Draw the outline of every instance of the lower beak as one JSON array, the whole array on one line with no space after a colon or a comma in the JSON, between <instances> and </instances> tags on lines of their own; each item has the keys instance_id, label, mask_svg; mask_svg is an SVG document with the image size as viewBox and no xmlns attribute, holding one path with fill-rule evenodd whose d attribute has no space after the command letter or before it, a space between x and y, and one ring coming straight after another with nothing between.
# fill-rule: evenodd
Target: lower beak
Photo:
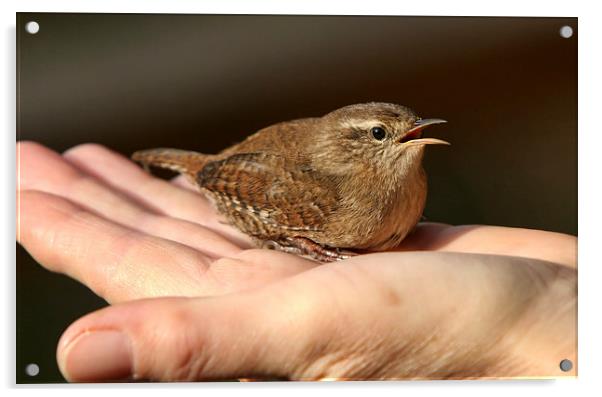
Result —
<instances>
[{"instance_id":1,"label":"lower beak","mask_svg":"<svg viewBox=\"0 0 602 397\"><path fill-rule=\"evenodd\" d=\"M413 139L404 143L405 146L424 145L432 144L451 145L449 142L440 139L432 138L422 138L418 139Z\"/></svg>"},{"instance_id":2,"label":"lower beak","mask_svg":"<svg viewBox=\"0 0 602 397\"><path fill-rule=\"evenodd\" d=\"M425 127L435 124L446 123L446 120L438 119L420 119L415 122L414 127L407 132L401 139L398 143L402 143L405 146L424 145L431 144L437 144L450 145L450 143L446 141L434 138L422 138L422 132Z\"/></svg>"}]
</instances>

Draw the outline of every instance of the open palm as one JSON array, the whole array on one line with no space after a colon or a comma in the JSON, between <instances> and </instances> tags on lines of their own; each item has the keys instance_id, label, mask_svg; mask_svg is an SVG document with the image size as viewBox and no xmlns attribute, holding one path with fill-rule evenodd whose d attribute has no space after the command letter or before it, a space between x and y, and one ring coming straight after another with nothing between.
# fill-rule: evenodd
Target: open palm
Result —
<instances>
[{"instance_id":1,"label":"open palm","mask_svg":"<svg viewBox=\"0 0 602 397\"><path fill-rule=\"evenodd\" d=\"M532 318L540 318L549 304L574 297L575 237L539 231L480 226L453 227L439 224L423 224L394 252L365 254L337 263L322 265L295 255L253 248L249 238L224 223L206 199L180 179L170 182L151 177L127 159L98 145L81 145L61 155L33 142L19 143L19 195L18 240L44 267L76 278L111 303L129 302L104 309L75 322L63 336L57 352L62 371L71 380L103 380L131 377L171 380L253 376L283 377L296 379L512 376L511 365L500 369L499 364L524 359L521 375L555 375L557 361L574 353L557 339L557 333L575 332L564 325L550 333L549 321L573 317L574 304L533 325ZM516 340L528 327L539 344L531 344L529 339ZM540 361L530 365L525 350L539 352ZM94 366L86 365L94 352L105 360L93 360ZM105 342L91 342L90 335L103 335ZM463 349L450 352L451 342ZM142 300L163 297L187 297Z\"/></svg>"}]
</instances>

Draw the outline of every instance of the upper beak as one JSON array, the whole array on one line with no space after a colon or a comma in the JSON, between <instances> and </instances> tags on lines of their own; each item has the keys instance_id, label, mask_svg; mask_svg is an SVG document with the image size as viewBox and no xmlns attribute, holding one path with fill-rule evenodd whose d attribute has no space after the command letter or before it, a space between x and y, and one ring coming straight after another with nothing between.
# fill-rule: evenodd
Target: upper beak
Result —
<instances>
[{"instance_id":1,"label":"upper beak","mask_svg":"<svg viewBox=\"0 0 602 397\"><path fill-rule=\"evenodd\" d=\"M433 118L434 119L419 119L414 123L414 127L407 132L401 139L398 143L403 143L407 146L412 145L439 144L451 145L446 141L434 138L422 138L422 130L428 126L435 124L446 123L446 120Z\"/></svg>"}]
</instances>

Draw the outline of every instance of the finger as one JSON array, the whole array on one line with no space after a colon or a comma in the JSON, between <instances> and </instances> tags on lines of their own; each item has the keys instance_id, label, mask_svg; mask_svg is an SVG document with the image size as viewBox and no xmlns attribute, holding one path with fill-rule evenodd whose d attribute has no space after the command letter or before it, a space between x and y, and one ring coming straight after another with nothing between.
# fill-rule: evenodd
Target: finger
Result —
<instances>
[{"instance_id":1,"label":"finger","mask_svg":"<svg viewBox=\"0 0 602 397\"><path fill-rule=\"evenodd\" d=\"M169 216L197 223L223 234L243 248L248 248L253 246L251 239L246 235L226 224L213 207L202 195L189 189L180 187L166 181L151 176L128 159L102 146L93 144L78 145L64 153L64 157L80 169L96 177L115 189L153 208L158 209Z\"/></svg>"},{"instance_id":2,"label":"finger","mask_svg":"<svg viewBox=\"0 0 602 397\"><path fill-rule=\"evenodd\" d=\"M116 302L147 297L166 296L201 296L216 295L255 288L298 273L316 266L314 262L291 255L265 250L248 250L216 261L184 245L129 229L94 214L60 197L34 191L23 191L20 196L18 212L17 239L37 261L52 271L64 273L81 282L110 302Z\"/></svg>"},{"instance_id":3,"label":"finger","mask_svg":"<svg viewBox=\"0 0 602 397\"><path fill-rule=\"evenodd\" d=\"M40 145L29 142L19 143L20 163L21 174L19 180L19 188L42 191L64 197L113 221L134 229L153 235L178 242L199 250L215 258L227 255L233 255L241 251L239 247L212 230L184 220L176 219L163 215L159 212L143 206L124 195L111 189L95 178L81 172L68 163L58 154Z\"/></svg>"},{"instance_id":4,"label":"finger","mask_svg":"<svg viewBox=\"0 0 602 397\"><path fill-rule=\"evenodd\" d=\"M537 230L494 226L472 225L452 226L439 223L421 223L416 228L414 232L408 236L396 250L403 251L428 250L503 255L518 256L548 261L561 264L570 267L576 267L577 251L577 241L576 237L560 233Z\"/></svg>"},{"instance_id":5,"label":"finger","mask_svg":"<svg viewBox=\"0 0 602 397\"><path fill-rule=\"evenodd\" d=\"M111 307L91 314L72 324L62 337L57 348L57 361L62 372L69 381L93 382L123 379L148 379L164 381L186 381L216 379L231 379L243 377L257 378L268 376L272 378L284 377L295 372L299 354L313 337L305 317L276 296L270 297L260 292L232 295L206 299L183 299L167 298L131 302Z\"/></svg>"},{"instance_id":6,"label":"finger","mask_svg":"<svg viewBox=\"0 0 602 397\"><path fill-rule=\"evenodd\" d=\"M180 295L189 296L216 293L216 286L211 284L204 276L212 260L197 251L180 244L144 234L121 226L96 215L59 197L40 192L24 191L19 198L17 239L37 261L52 271L64 273L86 285L100 296L111 302L153 296Z\"/></svg>"},{"instance_id":7,"label":"finger","mask_svg":"<svg viewBox=\"0 0 602 397\"><path fill-rule=\"evenodd\" d=\"M180 175L176 177L174 177L171 181L171 183L182 188L193 191L198 191L197 187L192 184L185 176L181 175Z\"/></svg>"}]
</instances>

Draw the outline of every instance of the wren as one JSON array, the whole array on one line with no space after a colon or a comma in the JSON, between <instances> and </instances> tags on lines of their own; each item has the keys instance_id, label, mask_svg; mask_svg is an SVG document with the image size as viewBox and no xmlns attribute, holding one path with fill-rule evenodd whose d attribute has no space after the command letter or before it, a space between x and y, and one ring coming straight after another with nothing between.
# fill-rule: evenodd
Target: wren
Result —
<instances>
[{"instance_id":1,"label":"wren","mask_svg":"<svg viewBox=\"0 0 602 397\"><path fill-rule=\"evenodd\" d=\"M439 119L421 119L408 107L386 103L365 103L343 107L321 117L301 119L278 123L265 128L217 154L203 154L191 151L164 148L139 151L133 154L132 159L144 165L169 169L183 174L206 195L228 222L252 237L258 246L304 255L323 262L345 259L354 254L353 250L385 250L396 246L411 232L422 216L427 194L427 181L422 161L426 144L450 144L440 139L422 137L423 128L446 121Z\"/></svg>"}]
</instances>

